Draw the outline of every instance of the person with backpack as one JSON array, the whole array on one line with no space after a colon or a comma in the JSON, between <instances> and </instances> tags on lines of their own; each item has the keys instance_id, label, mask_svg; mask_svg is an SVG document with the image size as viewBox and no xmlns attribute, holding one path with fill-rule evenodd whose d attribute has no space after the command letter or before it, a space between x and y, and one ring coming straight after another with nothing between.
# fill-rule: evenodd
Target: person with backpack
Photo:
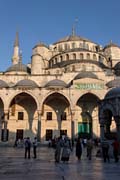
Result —
<instances>
[{"instance_id":1,"label":"person with backpack","mask_svg":"<svg viewBox=\"0 0 120 180\"><path fill-rule=\"evenodd\" d=\"M31 146L31 142L29 137L28 136L25 140L25 160L26 158L30 159L30 152Z\"/></svg>"}]
</instances>

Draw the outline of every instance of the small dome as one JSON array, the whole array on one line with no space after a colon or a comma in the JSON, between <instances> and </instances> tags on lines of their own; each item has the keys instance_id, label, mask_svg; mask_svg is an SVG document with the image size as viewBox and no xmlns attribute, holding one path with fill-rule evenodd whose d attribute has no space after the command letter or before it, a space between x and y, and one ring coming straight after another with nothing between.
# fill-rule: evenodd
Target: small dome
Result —
<instances>
[{"instance_id":1,"label":"small dome","mask_svg":"<svg viewBox=\"0 0 120 180\"><path fill-rule=\"evenodd\" d=\"M107 83L106 86L110 88L116 87L120 87L120 79L117 79L113 80Z\"/></svg>"},{"instance_id":2,"label":"small dome","mask_svg":"<svg viewBox=\"0 0 120 180\"><path fill-rule=\"evenodd\" d=\"M30 73L30 68L23 64L19 64L21 63L13 65L6 70L6 72L13 72L11 71L19 72L23 72Z\"/></svg>"},{"instance_id":3,"label":"small dome","mask_svg":"<svg viewBox=\"0 0 120 180\"><path fill-rule=\"evenodd\" d=\"M116 44L111 42L109 44L104 47L104 49L112 47L117 47L118 48L120 47Z\"/></svg>"},{"instance_id":4,"label":"small dome","mask_svg":"<svg viewBox=\"0 0 120 180\"><path fill-rule=\"evenodd\" d=\"M37 88L38 86L34 81L26 79L20 81L14 86L21 87L33 88Z\"/></svg>"},{"instance_id":5,"label":"small dome","mask_svg":"<svg viewBox=\"0 0 120 180\"><path fill-rule=\"evenodd\" d=\"M40 42L36 44L33 48L33 49L37 47L44 47L48 48L48 46L42 42Z\"/></svg>"},{"instance_id":6,"label":"small dome","mask_svg":"<svg viewBox=\"0 0 120 180\"><path fill-rule=\"evenodd\" d=\"M104 100L105 99L108 99L118 97L120 97L120 87L115 87L117 88L114 88L109 91L108 92L105 96Z\"/></svg>"},{"instance_id":7,"label":"small dome","mask_svg":"<svg viewBox=\"0 0 120 180\"><path fill-rule=\"evenodd\" d=\"M79 73L74 79L75 80L83 78L89 78L98 79L98 77L94 74L90 72L81 72L83 73Z\"/></svg>"},{"instance_id":8,"label":"small dome","mask_svg":"<svg viewBox=\"0 0 120 180\"><path fill-rule=\"evenodd\" d=\"M46 87L66 87L67 85L64 81L56 79L54 80L52 80L48 82L45 86Z\"/></svg>"},{"instance_id":9,"label":"small dome","mask_svg":"<svg viewBox=\"0 0 120 180\"><path fill-rule=\"evenodd\" d=\"M0 88L4 88L9 87L8 85L5 81L1 80L0 81Z\"/></svg>"}]
</instances>

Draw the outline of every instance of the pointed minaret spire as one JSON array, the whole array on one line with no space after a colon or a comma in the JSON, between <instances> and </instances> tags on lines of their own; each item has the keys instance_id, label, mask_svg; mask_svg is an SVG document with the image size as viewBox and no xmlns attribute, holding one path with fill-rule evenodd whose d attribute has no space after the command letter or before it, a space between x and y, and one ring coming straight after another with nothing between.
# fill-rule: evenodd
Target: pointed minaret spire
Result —
<instances>
[{"instance_id":1,"label":"pointed minaret spire","mask_svg":"<svg viewBox=\"0 0 120 180\"><path fill-rule=\"evenodd\" d=\"M19 62L20 57L19 56L19 36L17 31L16 34L14 45L14 48L12 60L13 65L16 64L20 63Z\"/></svg>"},{"instance_id":2,"label":"pointed minaret spire","mask_svg":"<svg viewBox=\"0 0 120 180\"><path fill-rule=\"evenodd\" d=\"M14 44L14 48L15 46L19 47L19 36L17 31L16 33L15 41Z\"/></svg>"}]
</instances>

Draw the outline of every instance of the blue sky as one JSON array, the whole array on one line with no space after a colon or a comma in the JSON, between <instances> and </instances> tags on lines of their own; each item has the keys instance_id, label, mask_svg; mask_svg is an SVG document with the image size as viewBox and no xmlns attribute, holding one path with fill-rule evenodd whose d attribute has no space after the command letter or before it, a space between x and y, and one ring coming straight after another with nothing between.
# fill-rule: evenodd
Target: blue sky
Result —
<instances>
[{"instance_id":1,"label":"blue sky","mask_svg":"<svg viewBox=\"0 0 120 180\"><path fill-rule=\"evenodd\" d=\"M12 65L11 59L13 52L13 47L16 31L18 31L19 35L20 49L22 50L23 60L23 64L27 64L31 61L32 49L40 40L46 44L51 44L66 36L71 34L72 25L77 17L78 21L76 25L76 34L83 37L87 38L104 46L112 40L116 44L120 45L120 0L0 0L0 62L0 71L5 71L8 67Z\"/></svg>"}]
</instances>

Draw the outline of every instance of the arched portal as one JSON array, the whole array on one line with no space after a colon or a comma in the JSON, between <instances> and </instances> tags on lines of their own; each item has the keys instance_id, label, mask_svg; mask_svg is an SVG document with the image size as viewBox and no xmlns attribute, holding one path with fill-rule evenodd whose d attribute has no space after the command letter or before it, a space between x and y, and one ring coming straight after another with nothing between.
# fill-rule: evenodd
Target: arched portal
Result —
<instances>
[{"instance_id":1,"label":"arched portal","mask_svg":"<svg viewBox=\"0 0 120 180\"><path fill-rule=\"evenodd\" d=\"M98 104L97 104L99 99L98 98L96 95L90 93L86 93L88 94L85 94L81 97L78 99L76 106L77 112L76 111L77 115L78 119L77 118L78 124L78 134L80 137L87 138L94 137L92 138L98 137L100 132L99 128L98 117Z\"/></svg>"},{"instance_id":2,"label":"arched portal","mask_svg":"<svg viewBox=\"0 0 120 180\"><path fill-rule=\"evenodd\" d=\"M44 124L45 129L41 130L44 132L42 132L44 140L48 140L54 138L56 135L56 137L64 135L67 135L71 137L71 115L70 104L66 97L63 95L59 93L54 93L50 95L45 99L45 100L43 104L43 115L42 117Z\"/></svg>"},{"instance_id":3,"label":"arched portal","mask_svg":"<svg viewBox=\"0 0 120 180\"><path fill-rule=\"evenodd\" d=\"M9 117L8 122L9 136L9 140L22 139L25 137L30 136L28 137L33 138L35 135L36 137L37 131L38 115L37 114L37 104L33 97L32 96L24 92L17 95L12 99L10 104L9 107Z\"/></svg>"}]
</instances>

